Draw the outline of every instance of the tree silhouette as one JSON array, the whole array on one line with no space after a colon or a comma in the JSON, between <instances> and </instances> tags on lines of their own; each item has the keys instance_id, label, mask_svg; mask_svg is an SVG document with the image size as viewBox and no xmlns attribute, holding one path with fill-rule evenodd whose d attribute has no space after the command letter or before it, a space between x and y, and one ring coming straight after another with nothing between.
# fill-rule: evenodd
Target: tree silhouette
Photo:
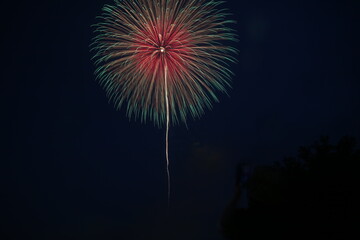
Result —
<instances>
[{"instance_id":1,"label":"tree silhouette","mask_svg":"<svg viewBox=\"0 0 360 240\"><path fill-rule=\"evenodd\" d=\"M270 166L257 167L248 183L250 206L248 210L238 210L233 203L226 209L222 222L224 236L228 239L239 239L245 236L255 238L261 229L273 235L294 238L299 238L316 233L329 237L342 236L351 232L351 220L354 216L355 196L358 191L355 185L358 181L358 176L355 172L356 164L360 159L360 150L356 148L356 139L345 135L336 145L330 143L329 137L322 137L312 145L299 147L298 157L289 157ZM236 201L235 196L232 201Z\"/></svg>"}]
</instances>

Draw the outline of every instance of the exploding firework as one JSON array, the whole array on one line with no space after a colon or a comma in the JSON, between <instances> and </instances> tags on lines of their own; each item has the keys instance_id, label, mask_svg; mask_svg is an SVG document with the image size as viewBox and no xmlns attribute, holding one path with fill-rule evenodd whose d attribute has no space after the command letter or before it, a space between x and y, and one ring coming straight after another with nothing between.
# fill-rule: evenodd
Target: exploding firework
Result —
<instances>
[{"instance_id":1,"label":"exploding firework","mask_svg":"<svg viewBox=\"0 0 360 240\"><path fill-rule=\"evenodd\" d=\"M237 51L224 43L235 40L235 35L231 29L226 26L233 21L226 20L227 14L222 10L215 9L221 2L200 0L121 0L115 1L115 5L104 5L103 14L100 18L101 22L96 25L97 34L93 42L97 67L96 73L99 80L106 90L110 99L114 101L118 108L127 103L127 115L145 121L149 119L159 126L166 124L166 153L168 184L168 201L170 197L170 176L169 169L168 136L170 122L175 123L179 121L185 122L189 114L195 119L202 115L205 108L211 108L213 101L218 101L214 91L226 92L232 73L227 67L229 62L235 62L235 58L231 55Z\"/></svg>"},{"instance_id":2,"label":"exploding firework","mask_svg":"<svg viewBox=\"0 0 360 240\"><path fill-rule=\"evenodd\" d=\"M228 68L229 62L236 62L232 55L237 51L226 44L235 39L235 33L227 26L234 21L225 19L228 14L216 8L222 2L199 0L119 0L113 5L105 5L99 23L95 25L97 35L94 39L93 46L97 68L96 75L117 108L126 105L126 111L129 118L141 119L143 121L150 120L160 126L166 123L186 122L188 117L197 118L201 116L206 108L211 108L214 101L219 101L216 95L217 91L225 93L229 87L232 73Z\"/></svg>"}]
</instances>

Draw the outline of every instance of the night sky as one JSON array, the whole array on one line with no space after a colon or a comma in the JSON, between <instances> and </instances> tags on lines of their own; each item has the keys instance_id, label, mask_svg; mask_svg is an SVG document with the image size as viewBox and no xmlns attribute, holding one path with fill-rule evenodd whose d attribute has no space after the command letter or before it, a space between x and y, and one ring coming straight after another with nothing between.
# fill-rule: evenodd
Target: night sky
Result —
<instances>
[{"instance_id":1,"label":"night sky","mask_svg":"<svg viewBox=\"0 0 360 240\"><path fill-rule=\"evenodd\" d=\"M296 154L299 146L311 144L322 135L328 135L333 142L345 135L351 135L360 140L359 13L360 1L330 1L309 0L305 1L229 0L224 4L233 14L239 39L235 46L239 49L238 64L231 67L235 74L229 96L221 96L219 102L199 120L190 120L188 126L180 125L170 129L170 152L172 187L170 209L167 208L167 187L165 153L165 131L154 126L151 122L145 124L127 120L124 110L116 111L95 79L89 44L94 36L92 26L104 5L112 0L9 1L1 6L1 46L2 66L0 87L1 95L1 151L0 160L1 234L7 239L170 239L174 240L193 239L220 240L219 219L233 192L236 164L246 161L255 165L268 164Z\"/></svg>"}]
</instances>

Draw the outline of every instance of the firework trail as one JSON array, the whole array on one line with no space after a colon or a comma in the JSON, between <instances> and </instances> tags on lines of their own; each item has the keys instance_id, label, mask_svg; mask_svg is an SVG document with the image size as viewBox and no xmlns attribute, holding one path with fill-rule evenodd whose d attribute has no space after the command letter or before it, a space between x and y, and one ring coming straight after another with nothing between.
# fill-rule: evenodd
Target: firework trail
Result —
<instances>
[{"instance_id":1,"label":"firework trail","mask_svg":"<svg viewBox=\"0 0 360 240\"><path fill-rule=\"evenodd\" d=\"M234 21L226 19L228 14L216 8L222 3L217 1L192 0L115 0L115 5L105 5L99 23L95 25L97 36L93 39L92 49L95 53L94 57L97 68L95 72L99 81L106 91L110 100L119 108L125 105L127 116L131 119L139 119L143 122L149 120L160 126L166 125L166 153L169 190L170 184L168 149L168 136L169 126L181 122L186 123L187 117L198 118L203 114L205 109L211 109L213 103L218 101L215 91L225 92L229 88L232 74L228 67L230 62L237 62L232 55L238 51L226 44L236 39L233 30L226 26Z\"/></svg>"}]
</instances>

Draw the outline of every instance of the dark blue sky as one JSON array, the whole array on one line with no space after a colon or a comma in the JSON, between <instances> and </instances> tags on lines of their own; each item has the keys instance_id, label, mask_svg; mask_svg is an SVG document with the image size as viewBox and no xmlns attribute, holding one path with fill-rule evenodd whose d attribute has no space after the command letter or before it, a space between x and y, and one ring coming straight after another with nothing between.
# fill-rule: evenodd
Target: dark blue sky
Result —
<instances>
[{"instance_id":1,"label":"dark blue sky","mask_svg":"<svg viewBox=\"0 0 360 240\"><path fill-rule=\"evenodd\" d=\"M167 216L166 179L164 144L164 129L158 129L150 123L129 122L124 111L116 111L106 98L105 93L94 79L94 68L88 48L93 35L91 27L104 4L112 1L57 1L16 1L2 7L2 36L1 40L2 68L0 87L1 95L1 170L2 232L16 239L156 239L196 239L219 240L218 223L220 214L232 194L236 163L247 161L256 164L269 164L286 156L295 155L299 146L311 144L322 135L329 135L334 142L344 135L351 135L360 139L359 18L359 1L284 1L246 0L228 1L223 5L233 12L239 37L239 64L232 67L236 75L233 80L233 90L199 120L189 122L188 129L182 125L170 129L170 152L172 183L171 208Z\"/></svg>"}]
</instances>

